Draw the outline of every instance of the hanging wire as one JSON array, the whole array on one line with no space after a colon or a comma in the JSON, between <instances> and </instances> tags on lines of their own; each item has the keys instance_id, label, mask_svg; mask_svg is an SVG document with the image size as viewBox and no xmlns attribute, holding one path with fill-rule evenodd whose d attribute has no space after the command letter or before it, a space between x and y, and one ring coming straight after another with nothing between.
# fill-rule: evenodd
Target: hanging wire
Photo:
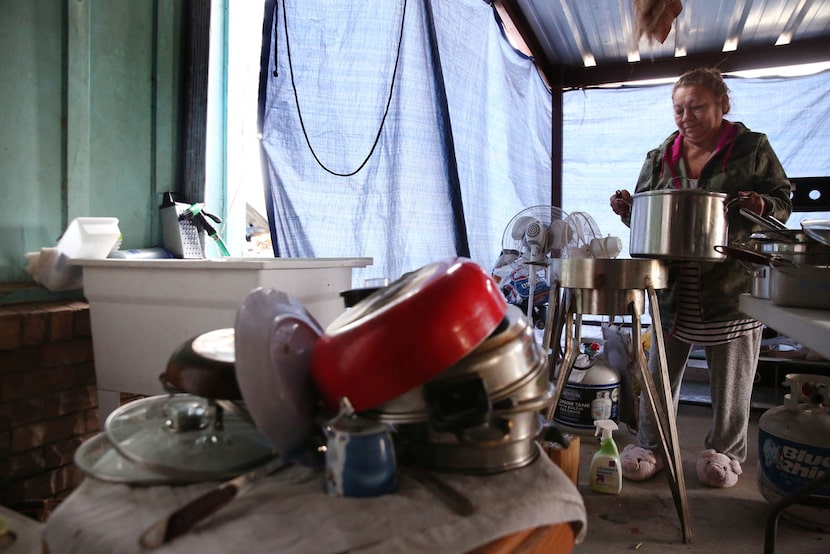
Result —
<instances>
[{"instance_id":1,"label":"hanging wire","mask_svg":"<svg viewBox=\"0 0 830 554\"><path fill-rule=\"evenodd\" d=\"M277 30L280 24L280 4L278 1L274 3L274 77L279 77L279 48L276 47L280 42L280 38ZM285 11L285 6L283 6L283 11Z\"/></svg>"},{"instance_id":2,"label":"hanging wire","mask_svg":"<svg viewBox=\"0 0 830 554\"><path fill-rule=\"evenodd\" d=\"M313 157L320 167L330 174L341 177L347 177L355 175L366 165L377 147L390 107L400 59L402 41L406 11L407 1L404 0L395 63L384 113L372 146L362 163L353 171L346 173L342 173L334 171L328 167L320 160L311 143L302 114L294 75L288 30L287 15L285 5L285 0L282 0L282 5L286 49L293 91L298 114L304 137ZM276 55L276 44L275 46L275 57Z\"/></svg>"}]
</instances>

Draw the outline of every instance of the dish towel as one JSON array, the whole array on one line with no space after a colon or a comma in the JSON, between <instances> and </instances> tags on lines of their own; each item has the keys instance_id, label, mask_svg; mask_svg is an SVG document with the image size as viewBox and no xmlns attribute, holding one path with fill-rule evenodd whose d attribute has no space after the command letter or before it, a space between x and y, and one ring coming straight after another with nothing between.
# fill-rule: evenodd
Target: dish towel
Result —
<instances>
[{"instance_id":1,"label":"dish towel","mask_svg":"<svg viewBox=\"0 0 830 554\"><path fill-rule=\"evenodd\" d=\"M323 492L323 473L298 465L254 484L228 504L182 536L154 551L160 554L184 553L223 554L228 552L301 554L349 551L364 554L418 553L433 554L466 552L504 536L526 529L572 521L579 543L586 533L586 511L581 495L562 470L543 454L526 467L486 476L440 473L440 477L469 497L477 509L474 514L465 517L454 514L401 467L398 493L372 498L331 497ZM104 552L139 552L139 535L161 518L217 485L213 482L182 486L135 487L98 481L88 477L51 515L43 526L44 543L49 554Z\"/></svg>"}]
</instances>

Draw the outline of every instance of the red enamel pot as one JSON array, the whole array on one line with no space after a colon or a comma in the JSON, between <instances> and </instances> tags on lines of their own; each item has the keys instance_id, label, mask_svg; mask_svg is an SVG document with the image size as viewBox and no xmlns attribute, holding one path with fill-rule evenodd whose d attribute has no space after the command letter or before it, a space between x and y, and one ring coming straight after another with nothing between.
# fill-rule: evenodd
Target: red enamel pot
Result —
<instances>
[{"instance_id":1,"label":"red enamel pot","mask_svg":"<svg viewBox=\"0 0 830 554\"><path fill-rule=\"evenodd\" d=\"M430 264L408 274L364 299L333 321L315 343L312 355L312 375L328 410L336 411L341 397L346 397L357 412L371 409L387 402L423 384L469 354L495 330L506 314L507 306L505 298L488 272L478 264L466 258L451 258Z\"/></svg>"}]
</instances>

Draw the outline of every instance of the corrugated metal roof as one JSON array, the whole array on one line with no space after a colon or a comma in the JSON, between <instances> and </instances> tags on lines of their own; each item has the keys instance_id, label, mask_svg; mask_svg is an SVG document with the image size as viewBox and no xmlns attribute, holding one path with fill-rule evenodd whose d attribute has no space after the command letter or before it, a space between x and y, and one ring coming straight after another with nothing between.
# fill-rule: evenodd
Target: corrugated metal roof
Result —
<instances>
[{"instance_id":1,"label":"corrugated metal roof","mask_svg":"<svg viewBox=\"0 0 830 554\"><path fill-rule=\"evenodd\" d=\"M787 39L794 45L807 40L814 45L817 39L827 41L828 60L830 57L830 0L682 0L683 9L665 42L649 44L646 38L634 42L634 18L631 0L512 0L513 4L521 10L549 65L584 67L594 63L599 67L613 64L671 59L685 52L686 56L771 47Z\"/></svg>"}]
</instances>

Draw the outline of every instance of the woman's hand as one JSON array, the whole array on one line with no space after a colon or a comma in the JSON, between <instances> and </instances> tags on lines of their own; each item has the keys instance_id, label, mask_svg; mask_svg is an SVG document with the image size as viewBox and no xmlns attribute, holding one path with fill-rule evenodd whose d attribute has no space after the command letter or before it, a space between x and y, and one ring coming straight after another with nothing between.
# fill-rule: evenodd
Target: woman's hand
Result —
<instances>
[{"instance_id":1,"label":"woman's hand","mask_svg":"<svg viewBox=\"0 0 830 554\"><path fill-rule=\"evenodd\" d=\"M610 198L610 206L614 213L622 217L626 217L630 216L631 210L631 203L632 201L630 193L626 190L617 190Z\"/></svg>"},{"instance_id":2,"label":"woman's hand","mask_svg":"<svg viewBox=\"0 0 830 554\"><path fill-rule=\"evenodd\" d=\"M751 191L739 191L738 193L737 199L739 207L746 209L758 215L764 215L765 207L765 203L762 197L757 192Z\"/></svg>"}]
</instances>

